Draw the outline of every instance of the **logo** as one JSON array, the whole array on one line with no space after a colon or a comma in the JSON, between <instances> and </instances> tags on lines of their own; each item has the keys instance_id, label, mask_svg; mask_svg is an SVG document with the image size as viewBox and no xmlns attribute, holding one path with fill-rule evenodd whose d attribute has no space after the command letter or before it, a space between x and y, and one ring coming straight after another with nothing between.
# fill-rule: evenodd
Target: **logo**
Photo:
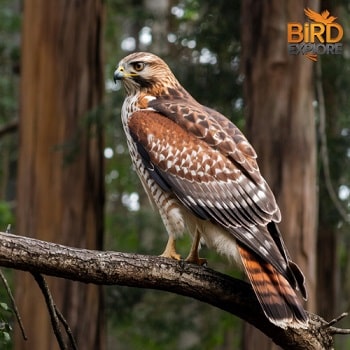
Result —
<instances>
[{"instance_id":1,"label":"logo","mask_svg":"<svg viewBox=\"0 0 350 350\"><path fill-rule=\"evenodd\" d=\"M333 55L342 54L343 44L339 42L343 38L344 31L341 25L335 21L338 17L331 16L328 10L318 13L308 8L303 10L309 21L303 24L298 22L288 22L288 53L292 55L304 55L309 59L313 61L317 61L318 55L328 54Z\"/></svg>"}]
</instances>

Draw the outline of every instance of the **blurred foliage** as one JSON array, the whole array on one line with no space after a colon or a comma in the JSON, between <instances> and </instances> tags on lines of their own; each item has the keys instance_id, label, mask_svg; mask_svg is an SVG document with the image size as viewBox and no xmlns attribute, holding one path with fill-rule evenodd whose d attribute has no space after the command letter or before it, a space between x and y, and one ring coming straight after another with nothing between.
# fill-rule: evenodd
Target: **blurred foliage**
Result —
<instances>
[{"instance_id":1,"label":"blurred foliage","mask_svg":"<svg viewBox=\"0 0 350 350\"><path fill-rule=\"evenodd\" d=\"M121 349L192 349L218 349L227 342L233 348L239 348L241 330L239 325L239 321L232 316L210 306L191 299L181 298L173 294L156 291L150 291L146 293L128 288L113 289L115 301L127 300L127 305L114 305L113 312L109 318L110 322L109 343Z\"/></svg>"},{"instance_id":2,"label":"blurred foliage","mask_svg":"<svg viewBox=\"0 0 350 350\"><path fill-rule=\"evenodd\" d=\"M0 350L8 350L12 349L12 334L13 328L12 328L14 317L14 312L10 306L11 305L11 301L6 289L3 285L3 281L0 281ZM10 269L1 268L1 272L3 276L7 281L10 288L13 286L13 275ZM1 212L0 215L1 218Z\"/></svg>"},{"instance_id":3,"label":"blurred foliage","mask_svg":"<svg viewBox=\"0 0 350 350\"><path fill-rule=\"evenodd\" d=\"M20 46L20 0L0 0L0 127L19 117L18 116L19 76ZM0 199L13 200L15 196L15 182L16 170L17 150L18 146L16 134L8 134L0 138ZM0 222L5 221L0 217Z\"/></svg>"},{"instance_id":4,"label":"blurred foliage","mask_svg":"<svg viewBox=\"0 0 350 350\"><path fill-rule=\"evenodd\" d=\"M0 341L1 349L5 350L11 348L11 336L12 328L9 322L9 319L11 314L11 310L7 304L3 302L0 302Z\"/></svg>"},{"instance_id":5,"label":"blurred foliage","mask_svg":"<svg viewBox=\"0 0 350 350\"><path fill-rule=\"evenodd\" d=\"M323 8L329 9L331 13L336 13L339 23L344 27L343 50L343 55L337 57L327 56L322 57L322 82L325 99L325 105L327 118L326 131L329 162L330 179L333 187L338 196L340 204L349 217L350 213L350 101L348 97L350 88L350 7L349 2L340 0L335 2L322 1ZM327 227L335 237L337 244L337 250L336 254L338 269L335 273L335 282L338 293L335 314L350 311L350 279L350 225L339 212L330 196L326 184L324 164L321 155L319 161L320 166L319 179L319 227ZM350 349L350 337L336 337L335 349ZM350 320L348 316L338 325L345 328L350 328Z\"/></svg>"},{"instance_id":6,"label":"blurred foliage","mask_svg":"<svg viewBox=\"0 0 350 350\"><path fill-rule=\"evenodd\" d=\"M0 0L0 127L18 118L19 74L20 48L20 1L15 0ZM18 143L16 133L3 135L0 139L0 231L5 231L9 225L14 225L14 210L15 186L16 168ZM9 298L5 289L0 283L0 349L8 350L12 348L12 311L9 307ZM11 283L12 273L7 270L5 276Z\"/></svg>"},{"instance_id":7,"label":"blurred foliage","mask_svg":"<svg viewBox=\"0 0 350 350\"><path fill-rule=\"evenodd\" d=\"M14 223L14 216L13 212L10 207L9 203L5 201L0 201L0 230L5 231L8 226L9 225L13 225Z\"/></svg>"}]
</instances>

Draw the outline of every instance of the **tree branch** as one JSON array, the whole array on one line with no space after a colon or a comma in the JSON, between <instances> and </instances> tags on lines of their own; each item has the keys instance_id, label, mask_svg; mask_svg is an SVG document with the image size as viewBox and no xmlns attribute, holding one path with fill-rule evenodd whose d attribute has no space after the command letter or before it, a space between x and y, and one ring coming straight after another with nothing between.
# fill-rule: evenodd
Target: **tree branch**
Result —
<instances>
[{"instance_id":1,"label":"tree branch","mask_svg":"<svg viewBox=\"0 0 350 350\"><path fill-rule=\"evenodd\" d=\"M199 266L155 256L148 256L113 252L78 249L25 237L0 232L0 266L69 279L86 283L110 285L114 284L133 287L157 289L175 293L205 302L235 315L250 323L259 329L284 349L331 349L333 345L332 335L336 333L334 327L330 325L319 316L310 314L310 324L308 329L290 329L284 330L273 325L266 319L249 284L204 267Z\"/></svg>"},{"instance_id":2,"label":"tree branch","mask_svg":"<svg viewBox=\"0 0 350 350\"><path fill-rule=\"evenodd\" d=\"M14 119L10 121L6 124L0 126L0 138L3 137L3 136L16 131L18 128L18 118L14 118Z\"/></svg>"},{"instance_id":3,"label":"tree branch","mask_svg":"<svg viewBox=\"0 0 350 350\"><path fill-rule=\"evenodd\" d=\"M38 273L32 272L32 274L42 292L44 296L51 320L51 322L56 338L61 350L67 350L68 348L65 343L63 337L60 326L60 321L58 316L56 312L56 306L49 291L48 285L42 275Z\"/></svg>"}]
</instances>

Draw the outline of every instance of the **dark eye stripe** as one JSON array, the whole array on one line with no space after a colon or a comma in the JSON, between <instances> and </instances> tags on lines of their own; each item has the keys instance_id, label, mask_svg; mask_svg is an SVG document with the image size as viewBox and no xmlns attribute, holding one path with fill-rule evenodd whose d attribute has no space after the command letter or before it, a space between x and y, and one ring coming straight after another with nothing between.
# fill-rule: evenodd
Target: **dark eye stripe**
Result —
<instances>
[{"instance_id":1,"label":"dark eye stripe","mask_svg":"<svg viewBox=\"0 0 350 350\"><path fill-rule=\"evenodd\" d=\"M133 76L133 80L141 86L141 87L148 88L152 87L154 83L154 81L150 79L145 79L139 76L135 76L134 78Z\"/></svg>"}]
</instances>

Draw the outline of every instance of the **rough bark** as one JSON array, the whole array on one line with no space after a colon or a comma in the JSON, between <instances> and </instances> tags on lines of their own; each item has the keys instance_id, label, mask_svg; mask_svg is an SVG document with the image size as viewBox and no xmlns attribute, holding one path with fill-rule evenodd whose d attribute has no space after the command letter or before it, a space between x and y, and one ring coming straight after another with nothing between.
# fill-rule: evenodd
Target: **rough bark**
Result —
<instances>
[{"instance_id":1,"label":"rough bark","mask_svg":"<svg viewBox=\"0 0 350 350\"><path fill-rule=\"evenodd\" d=\"M157 289L175 293L202 301L238 316L258 328L275 342L285 349L297 350L302 349L331 349L333 345L332 336L339 331L326 323L323 319L316 315L310 313L310 323L308 329L290 329L284 330L269 323L262 312L250 285L245 282L233 278L207 268L160 257L72 248L31 238L4 233L0 232L0 266L69 279L80 282L109 285L113 284L133 287Z\"/></svg>"},{"instance_id":2,"label":"rough bark","mask_svg":"<svg viewBox=\"0 0 350 350\"><path fill-rule=\"evenodd\" d=\"M315 269L316 255L317 192L315 120L313 106L313 86L312 82L313 62L302 56L290 56L287 50L287 23L291 21L305 23L305 17L303 11L306 6L318 10L318 1L298 2L291 0L283 2L278 0L255 2L251 0L244 0L242 8L242 68L245 79L244 87L247 122L247 133L259 157L258 162L262 172L274 192L282 214L282 221L279 226L292 258L302 269L306 277L309 297L307 305L309 310L315 310L315 299L316 276ZM255 330L250 329L245 337L246 349L256 348L257 343L260 350L271 349L271 343L258 335Z\"/></svg>"},{"instance_id":3,"label":"rough bark","mask_svg":"<svg viewBox=\"0 0 350 350\"><path fill-rule=\"evenodd\" d=\"M103 0L59 0L27 0L24 4L21 75L21 106L19 136L20 140L17 197L17 229L30 236L70 245L98 249L102 248L103 218L103 200L102 133L97 119L91 112L101 101L104 84L101 47ZM57 279L48 281L56 302L69 322L76 337L84 349L103 349L101 332L103 327L102 291L96 286L83 286L67 281ZM56 349L56 340L50 328L47 312L31 276L18 273L16 277L16 297L28 334L29 341L23 342L19 333L15 333L15 349L34 349L39 350Z\"/></svg>"}]
</instances>

